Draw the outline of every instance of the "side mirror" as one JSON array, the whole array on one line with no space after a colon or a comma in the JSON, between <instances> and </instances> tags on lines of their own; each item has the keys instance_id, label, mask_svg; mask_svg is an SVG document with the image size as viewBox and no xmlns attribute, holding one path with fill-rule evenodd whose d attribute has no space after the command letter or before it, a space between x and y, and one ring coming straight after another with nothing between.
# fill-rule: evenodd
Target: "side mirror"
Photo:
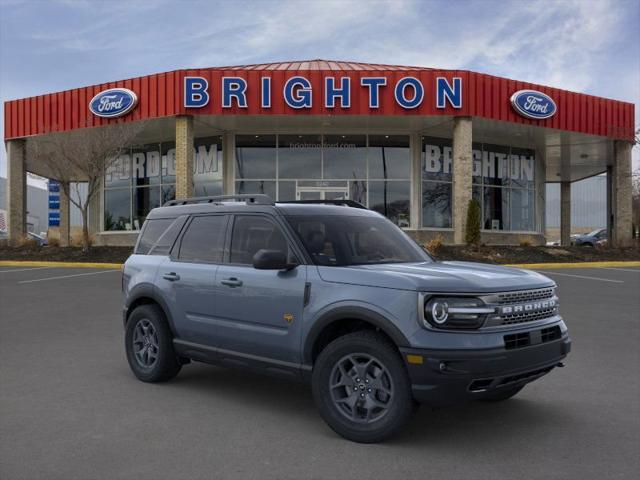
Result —
<instances>
[{"instance_id":1,"label":"side mirror","mask_svg":"<svg viewBox=\"0 0 640 480\"><path fill-rule=\"evenodd\" d=\"M279 250L272 250L262 249L257 251L253 258L253 267L262 270L290 270L296 267L297 265L293 263L288 263L286 253Z\"/></svg>"}]
</instances>

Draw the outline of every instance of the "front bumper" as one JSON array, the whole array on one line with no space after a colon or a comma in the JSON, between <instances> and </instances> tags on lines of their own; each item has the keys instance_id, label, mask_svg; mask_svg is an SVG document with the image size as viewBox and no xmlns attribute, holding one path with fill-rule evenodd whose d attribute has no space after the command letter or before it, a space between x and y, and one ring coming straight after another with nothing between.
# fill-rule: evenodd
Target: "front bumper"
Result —
<instances>
[{"instance_id":1,"label":"front bumper","mask_svg":"<svg viewBox=\"0 0 640 480\"><path fill-rule=\"evenodd\" d=\"M561 338L550 342L508 350L504 348L480 349L469 350L400 348L412 383L413 396L419 402L434 405L446 405L481 398L484 394L499 389L522 385L541 377L560 364L570 351L571 342L565 331Z\"/></svg>"}]
</instances>

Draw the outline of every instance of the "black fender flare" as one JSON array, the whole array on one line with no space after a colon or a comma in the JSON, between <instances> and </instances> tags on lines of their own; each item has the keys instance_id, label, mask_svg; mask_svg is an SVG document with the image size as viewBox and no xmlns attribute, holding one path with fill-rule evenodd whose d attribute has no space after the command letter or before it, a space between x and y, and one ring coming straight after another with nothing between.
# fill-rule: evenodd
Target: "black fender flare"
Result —
<instances>
[{"instance_id":1,"label":"black fender flare","mask_svg":"<svg viewBox=\"0 0 640 480\"><path fill-rule=\"evenodd\" d=\"M127 297L127 301L125 304L125 316L124 320L125 326L128 319L128 313L132 305L142 298L147 298L159 305L162 310L169 325L170 329L175 338L176 332L170 312L171 312L167 304L161 296L157 295L154 286L149 284L141 284L134 287Z\"/></svg>"},{"instance_id":2,"label":"black fender flare","mask_svg":"<svg viewBox=\"0 0 640 480\"><path fill-rule=\"evenodd\" d=\"M333 309L321 315L314 323L308 333L304 342L303 351L303 363L310 366L313 362L312 355L314 345L323 330L333 323L348 319L353 320L360 320L368 323L378 328L390 337L398 347L406 347L410 346L410 342L395 324L386 317L379 313L363 307L355 306L341 306Z\"/></svg>"}]
</instances>

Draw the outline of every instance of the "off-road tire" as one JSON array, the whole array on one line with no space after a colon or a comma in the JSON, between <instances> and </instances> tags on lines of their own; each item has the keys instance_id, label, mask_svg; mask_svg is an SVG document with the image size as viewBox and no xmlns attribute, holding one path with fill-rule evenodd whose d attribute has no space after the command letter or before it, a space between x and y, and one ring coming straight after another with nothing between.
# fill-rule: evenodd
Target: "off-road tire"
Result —
<instances>
[{"instance_id":1,"label":"off-road tire","mask_svg":"<svg viewBox=\"0 0 640 480\"><path fill-rule=\"evenodd\" d=\"M323 349L314 364L312 376L312 389L315 402L321 416L334 431L345 438L356 442L365 443L379 442L393 435L407 423L414 410L414 403L411 392L411 385L407 372L397 348L384 335L371 331L359 331L338 338ZM368 423L361 423L369 420L352 421L342 409L354 409L341 403L336 403L332 395L337 387L331 388L331 382L335 375L341 375L338 365L352 356L362 355L364 359L373 358L384 370L378 369L373 365L373 373L385 372L385 388L393 392L388 396L381 390L374 389L372 394L368 394L365 386L364 395L376 395L372 400L378 402L381 395L388 402L383 415L373 419ZM360 388L365 385L363 379L357 383L349 376L341 376L355 383L343 390L348 396L351 389ZM364 376L369 379L367 385L381 382L372 376ZM356 405L363 405L371 399L367 397L363 399L358 398Z\"/></svg>"},{"instance_id":2,"label":"off-road tire","mask_svg":"<svg viewBox=\"0 0 640 480\"><path fill-rule=\"evenodd\" d=\"M173 348L173 336L162 311L158 306L149 304L136 307L128 318L125 333L125 346L127 359L133 373L140 381L153 383L168 381L176 376L181 369L181 363ZM139 351L140 341L134 346L134 341L140 339L140 332L136 338L136 328L141 329L142 325L146 325L148 331L153 331L152 342L156 346L148 345L156 356L152 364L146 365L136 356L136 347Z\"/></svg>"}]
</instances>

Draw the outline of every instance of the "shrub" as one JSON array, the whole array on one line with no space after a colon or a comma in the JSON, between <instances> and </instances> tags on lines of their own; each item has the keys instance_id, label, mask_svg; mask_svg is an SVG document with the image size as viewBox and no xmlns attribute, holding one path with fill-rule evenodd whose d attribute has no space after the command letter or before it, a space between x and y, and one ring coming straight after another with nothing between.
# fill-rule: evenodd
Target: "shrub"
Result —
<instances>
[{"instance_id":1,"label":"shrub","mask_svg":"<svg viewBox=\"0 0 640 480\"><path fill-rule=\"evenodd\" d=\"M466 245L472 245L479 246L481 239L481 235L480 231L481 227L481 208L479 203L476 199L471 199L468 206L465 239Z\"/></svg>"},{"instance_id":2,"label":"shrub","mask_svg":"<svg viewBox=\"0 0 640 480\"><path fill-rule=\"evenodd\" d=\"M433 255L437 255L438 251L440 251L444 243L444 239L441 234L437 234L434 238L425 243L425 248Z\"/></svg>"}]
</instances>

